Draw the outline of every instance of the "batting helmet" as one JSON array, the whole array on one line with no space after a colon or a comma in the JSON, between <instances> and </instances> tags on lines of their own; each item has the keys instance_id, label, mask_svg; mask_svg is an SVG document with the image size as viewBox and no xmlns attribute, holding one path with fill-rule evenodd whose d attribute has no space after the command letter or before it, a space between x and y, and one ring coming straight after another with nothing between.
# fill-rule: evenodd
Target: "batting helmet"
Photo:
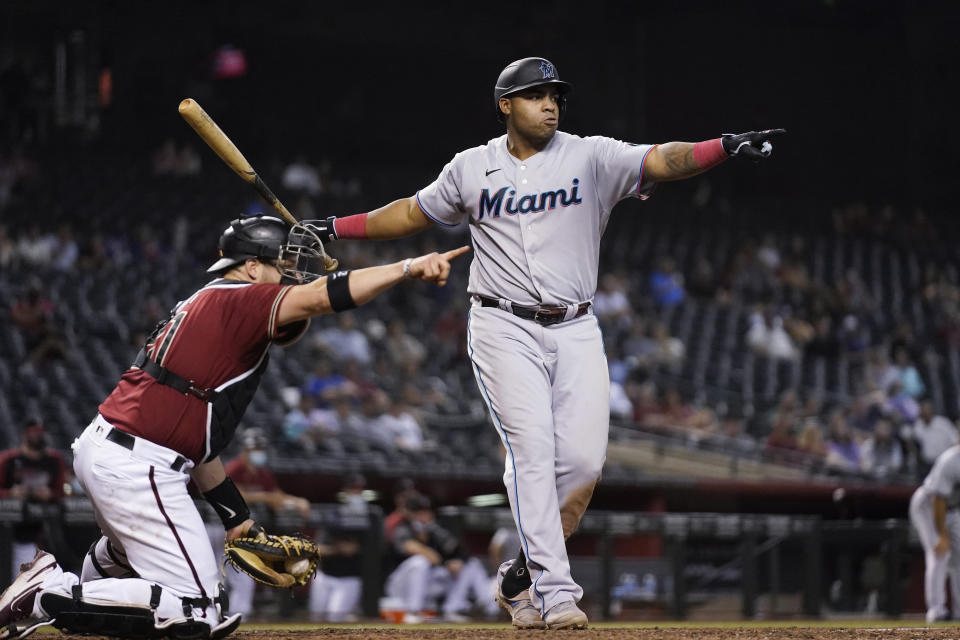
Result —
<instances>
[{"instance_id":1,"label":"batting helmet","mask_svg":"<svg viewBox=\"0 0 960 640\"><path fill-rule=\"evenodd\" d=\"M218 273L243 262L249 258L279 260L282 247L287 244L289 227L282 219L271 216L257 215L233 220L220 236L218 244L218 252L220 259L208 268L207 272Z\"/></svg>"},{"instance_id":2,"label":"batting helmet","mask_svg":"<svg viewBox=\"0 0 960 640\"><path fill-rule=\"evenodd\" d=\"M566 109L566 101L565 94L572 90L572 84L560 80L555 66L546 59L537 57L529 57L512 62L506 66L500 74L497 80L494 91L494 99L498 120L504 121L504 115L500 109L499 104L500 98L506 97L528 88L543 85L555 85L560 93L559 107L561 117Z\"/></svg>"}]
</instances>

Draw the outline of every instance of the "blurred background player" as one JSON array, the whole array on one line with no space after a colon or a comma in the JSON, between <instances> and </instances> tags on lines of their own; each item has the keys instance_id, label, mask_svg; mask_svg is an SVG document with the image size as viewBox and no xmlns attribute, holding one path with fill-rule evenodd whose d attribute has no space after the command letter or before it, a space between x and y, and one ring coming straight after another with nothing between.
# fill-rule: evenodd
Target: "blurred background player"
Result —
<instances>
[{"instance_id":1,"label":"blurred background player","mask_svg":"<svg viewBox=\"0 0 960 640\"><path fill-rule=\"evenodd\" d=\"M21 428L21 446L0 453L0 498L14 498L24 500L24 520L13 527L12 561L13 574L11 581L18 574L20 565L31 560L39 547L50 548L59 540L60 518L51 517L48 509L34 509L30 507L56 505L64 495L65 463L62 455L59 451L49 448L45 427L39 420L29 418Z\"/></svg>"},{"instance_id":2,"label":"blurred background player","mask_svg":"<svg viewBox=\"0 0 960 640\"><path fill-rule=\"evenodd\" d=\"M436 523L434 513L428 498L422 495L407 496L404 505L405 517L393 528L392 541L387 550L389 561L394 567L386 579L385 596L403 600L405 612L403 619L404 624L415 624L423 621L425 612L431 611L434 603L439 602L444 621L459 622L468 620L466 612L471 609L471 598L487 608L487 613L496 608L495 602L489 600L489 577L479 560L466 555L457 537Z\"/></svg>"},{"instance_id":3,"label":"blurred background player","mask_svg":"<svg viewBox=\"0 0 960 640\"><path fill-rule=\"evenodd\" d=\"M312 621L346 622L356 620L363 586L361 574L363 566L362 530L337 524L318 536L322 559L320 569L311 583L309 595L309 610ZM363 495L367 481L361 474L352 474L346 480L340 495L339 515L344 520L360 523L368 516L369 506Z\"/></svg>"},{"instance_id":4,"label":"blurred background player","mask_svg":"<svg viewBox=\"0 0 960 640\"><path fill-rule=\"evenodd\" d=\"M939 456L922 484L914 493L910 501L909 514L910 520L917 532L924 550L925 565L924 592L927 609L925 618L929 623L950 619L947 607L946 583L949 575L952 612L952 620L960 619L960 517L956 493L960 486L960 444L951 447Z\"/></svg>"}]
</instances>

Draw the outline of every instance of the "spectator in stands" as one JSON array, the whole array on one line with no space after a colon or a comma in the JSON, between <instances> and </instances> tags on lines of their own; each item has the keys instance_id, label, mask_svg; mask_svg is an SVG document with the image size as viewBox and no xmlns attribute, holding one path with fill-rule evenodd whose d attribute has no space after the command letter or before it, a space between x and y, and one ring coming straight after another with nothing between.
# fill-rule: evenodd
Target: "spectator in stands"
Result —
<instances>
[{"instance_id":1,"label":"spectator in stands","mask_svg":"<svg viewBox=\"0 0 960 640\"><path fill-rule=\"evenodd\" d=\"M650 276L650 286L655 303L660 307L673 307L678 305L685 299L684 278L676 269L673 259L669 257L661 257L657 266Z\"/></svg>"},{"instance_id":2,"label":"spectator in stands","mask_svg":"<svg viewBox=\"0 0 960 640\"><path fill-rule=\"evenodd\" d=\"M910 354L906 347L898 347L894 353L894 364L899 374L899 380L902 386L904 392L913 398L917 398L923 395L925 391L925 386L916 367L911 359Z\"/></svg>"},{"instance_id":3,"label":"spectator in stands","mask_svg":"<svg viewBox=\"0 0 960 640\"><path fill-rule=\"evenodd\" d=\"M632 420L634 413L634 409L632 404L622 383L616 380L611 379L610 384L610 413L611 417L622 420Z\"/></svg>"},{"instance_id":4,"label":"spectator in stands","mask_svg":"<svg viewBox=\"0 0 960 640\"><path fill-rule=\"evenodd\" d=\"M892 385L900 380L900 371L893 365L889 362L885 348L881 346L872 349L870 353L864 373L864 377L867 389L871 391L876 390L889 391Z\"/></svg>"},{"instance_id":5,"label":"spectator in stands","mask_svg":"<svg viewBox=\"0 0 960 640\"><path fill-rule=\"evenodd\" d=\"M789 251L780 264L778 275L780 282L788 288L801 292L807 291L811 287L810 277L804 259L806 252L804 239L798 235L792 238Z\"/></svg>"},{"instance_id":6,"label":"spectator in stands","mask_svg":"<svg viewBox=\"0 0 960 640\"><path fill-rule=\"evenodd\" d=\"M110 259L107 253L105 240L102 233L96 232L88 237L81 251L78 262L79 269L87 271L97 272L107 268L110 264Z\"/></svg>"},{"instance_id":7,"label":"spectator in stands","mask_svg":"<svg viewBox=\"0 0 960 640\"><path fill-rule=\"evenodd\" d=\"M781 256L773 234L768 233L764 235L763 239L757 249L756 254L757 261L772 273L776 273L779 269L781 265Z\"/></svg>"},{"instance_id":8,"label":"spectator in stands","mask_svg":"<svg viewBox=\"0 0 960 640\"><path fill-rule=\"evenodd\" d=\"M309 453L323 451L338 454L343 452L343 444L337 439L341 432L341 416L335 408L316 408L313 396L302 394L298 406L287 413L284 419L283 429L286 440L294 448ZM339 398L332 398L334 405L339 402Z\"/></svg>"},{"instance_id":9,"label":"spectator in stands","mask_svg":"<svg viewBox=\"0 0 960 640\"><path fill-rule=\"evenodd\" d=\"M176 146L173 139L167 138L161 145L154 154L152 160L152 168L154 176L169 175L175 173L178 160Z\"/></svg>"},{"instance_id":10,"label":"spectator in stands","mask_svg":"<svg viewBox=\"0 0 960 640\"><path fill-rule=\"evenodd\" d=\"M827 314L822 314L813 322L813 337L805 344L805 353L809 356L814 357L835 358L839 355L840 349L840 344L833 332L833 322L831 316Z\"/></svg>"},{"instance_id":11,"label":"spectator in stands","mask_svg":"<svg viewBox=\"0 0 960 640\"><path fill-rule=\"evenodd\" d=\"M22 297L15 301L11 309L10 318L22 335L27 352L27 363L41 363L48 360L64 358L66 354L66 347L55 327L53 316L55 309L53 302L41 294L40 284L32 283Z\"/></svg>"},{"instance_id":12,"label":"spectator in stands","mask_svg":"<svg viewBox=\"0 0 960 640\"><path fill-rule=\"evenodd\" d=\"M371 432L378 432L389 438L395 448L402 451L413 452L420 452L424 446L424 440L422 428L417 420L402 401L395 399L389 403L388 411L381 415L369 428Z\"/></svg>"},{"instance_id":13,"label":"spectator in stands","mask_svg":"<svg viewBox=\"0 0 960 640\"><path fill-rule=\"evenodd\" d=\"M666 368L670 371L676 373L682 365L685 357L685 346L682 341L678 338L670 336L668 329L663 323L658 323L653 326L651 335L655 350L652 354L652 359L655 364L660 365Z\"/></svg>"},{"instance_id":14,"label":"spectator in stands","mask_svg":"<svg viewBox=\"0 0 960 640\"><path fill-rule=\"evenodd\" d=\"M361 529L367 518L369 507L362 494L367 484L365 478L359 474L353 474L347 478L340 495L342 504L339 510L340 519L336 525L326 531L320 546L323 561L314 580L310 583L309 602L310 617L314 621L347 622L356 620L362 591L362 577L363 562ZM348 526L353 521L356 526Z\"/></svg>"},{"instance_id":15,"label":"spectator in stands","mask_svg":"<svg viewBox=\"0 0 960 640\"><path fill-rule=\"evenodd\" d=\"M59 227L54 244L52 255L53 255L51 266L58 271L64 272L73 269L79 257L79 247L74 239L70 225L63 224Z\"/></svg>"},{"instance_id":16,"label":"spectator in stands","mask_svg":"<svg viewBox=\"0 0 960 640\"><path fill-rule=\"evenodd\" d=\"M0 269L6 270L12 266L17 257L17 249L15 244L8 234L7 227L0 223Z\"/></svg>"},{"instance_id":17,"label":"spectator in stands","mask_svg":"<svg viewBox=\"0 0 960 640\"><path fill-rule=\"evenodd\" d=\"M422 342L407 331L404 321L399 317L395 317L389 323L384 343L387 356L401 372L415 370L427 355L427 351Z\"/></svg>"},{"instance_id":18,"label":"spectator in stands","mask_svg":"<svg viewBox=\"0 0 960 640\"><path fill-rule=\"evenodd\" d=\"M700 298L708 299L712 298L716 295L718 287L717 280L713 266L707 258L703 257L699 257L696 261L692 270L688 278L686 278L686 289L692 296Z\"/></svg>"},{"instance_id":19,"label":"spectator in stands","mask_svg":"<svg viewBox=\"0 0 960 640\"><path fill-rule=\"evenodd\" d=\"M648 324L643 316L632 316L628 334L623 343L623 356L632 360L636 366L644 367L653 363L653 357L657 350L657 345L648 333Z\"/></svg>"},{"instance_id":20,"label":"spectator in stands","mask_svg":"<svg viewBox=\"0 0 960 640\"><path fill-rule=\"evenodd\" d=\"M780 462L796 462L799 458L797 454L798 444L795 434L795 426L792 414L782 411L776 413L771 423L771 429L765 444L765 456L772 460Z\"/></svg>"},{"instance_id":21,"label":"spectator in stands","mask_svg":"<svg viewBox=\"0 0 960 640\"><path fill-rule=\"evenodd\" d=\"M347 381L341 374L332 368L328 359L324 357L318 357L314 364L314 370L307 378L302 388L302 393L312 398L316 406L327 407L349 388Z\"/></svg>"},{"instance_id":22,"label":"spectator in stands","mask_svg":"<svg viewBox=\"0 0 960 640\"><path fill-rule=\"evenodd\" d=\"M34 224L29 227L28 231L20 236L17 245L17 252L20 260L24 265L42 269L48 267L52 261L56 240L52 233L43 233L38 225Z\"/></svg>"},{"instance_id":23,"label":"spectator in stands","mask_svg":"<svg viewBox=\"0 0 960 640\"><path fill-rule=\"evenodd\" d=\"M248 505L252 507L259 505L267 507L274 513L283 510L296 510L305 521L310 516L310 504L306 499L289 494L280 489L275 476L268 466L268 440L261 430L256 428L248 428L241 434L242 452L224 465L224 471L237 487ZM229 590L231 611L242 613L247 620L253 610L253 601L256 584L247 574L234 571L225 571L225 577ZM208 527L214 549L222 555L224 531L222 527Z\"/></svg>"},{"instance_id":24,"label":"spectator in stands","mask_svg":"<svg viewBox=\"0 0 960 640\"><path fill-rule=\"evenodd\" d=\"M894 435L893 426L889 420L881 419L875 424L874 432L863 444L861 451L861 467L863 471L877 478L885 478L898 474L902 468L904 463L903 452L900 443Z\"/></svg>"},{"instance_id":25,"label":"spectator in stands","mask_svg":"<svg viewBox=\"0 0 960 640\"><path fill-rule=\"evenodd\" d=\"M314 339L315 345L324 349L330 353L339 361L353 360L362 365L369 365L372 360L372 353L368 338L361 330L356 327L356 320L354 314L347 313L336 315L337 326L325 328L317 333Z\"/></svg>"},{"instance_id":26,"label":"spectator in stands","mask_svg":"<svg viewBox=\"0 0 960 640\"><path fill-rule=\"evenodd\" d=\"M323 190L323 186L320 179L320 175L316 167L307 162L307 159L302 155L300 155L284 169L281 180L282 185L287 189L297 192L304 192L310 196L315 196L320 194Z\"/></svg>"},{"instance_id":27,"label":"spectator in stands","mask_svg":"<svg viewBox=\"0 0 960 640\"><path fill-rule=\"evenodd\" d=\"M919 406L915 399L905 390L901 381L898 379L892 383L887 391L887 397L883 405L883 412L898 424L915 421L919 415Z\"/></svg>"},{"instance_id":28,"label":"spectator in stands","mask_svg":"<svg viewBox=\"0 0 960 640\"><path fill-rule=\"evenodd\" d=\"M716 417L711 410L703 408L696 408L688 404L678 389L674 388L667 388L663 394L663 400L657 412L647 416L645 422L652 426L658 426L671 430L675 430L695 439L714 430L716 426Z\"/></svg>"},{"instance_id":29,"label":"spectator in stands","mask_svg":"<svg viewBox=\"0 0 960 640\"><path fill-rule=\"evenodd\" d=\"M421 622L428 603L434 599L440 599L444 621L466 622L471 598L489 606L489 577L480 560L466 556L458 539L437 524L429 500L423 496L410 496L406 502L408 516L396 526L388 553L394 567L388 576L385 588L386 597L403 599L405 612L403 622L410 625Z\"/></svg>"},{"instance_id":30,"label":"spectator in stands","mask_svg":"<svg viewBox=\"0 0 960 640\"><path fill-rule=\"evenodd\" d=\"M202 170L202 161L201 157L193 146L185 143L177 152L174 171L177 175L184 176L192 176L199 175Z\"/></svg>"},{"instance_id":31,"label":"spectator in stands","mask_svg":"<svg viewBox=\"0 0 960 640\"><path fill-rule=\"evenodd\" d=\"M960 436L954 424L948 419L941 415L935 415L932 400L924 399L920 404L920 412L918 418L910 425L904 425L900 432L901 436L907 447L909 458L916 467L918 476L925 476L932 467L937 457L951 446L960 443Z\"/></svg>"},{"instance_id":32,"label":"spectator in stands","mask_svg":"<svg viewBox=\"0 0 960 640\"><path fill-rule=\"evenodd\" d=\"M797 440L797 447L804 455L808 464L810 464L816 471L822 466L827 456L827 447L823 435L823 431L819 421L815 419L808 418L804 421Z\"/></svg>"},{"instance_id":33,"label":"spectator in stands","mask_svg":"<svg viewBox=\"0 0 960 640\"><path fill-rule=\"evenodd\" d=\"M658 397L658 391L655 384L652 380L639 378L634 375L627 382L626 390L634 409L633 420L641 426L658 426L659 416L661 409Z\"/></svg>"},{"instance_id":34,"label":"spectator in stands","mask_svg":"<svg viewBox=\"0 0 960 640\"><path fill-rule=\"evenodd\" d=\"M49 548L52 541L48 539L49 527L60 527L59 513L53 514L43 507L57 504L63 496L66 469L63 457L58 451L49 448L44 425L37 419L28 419L21 428L21 446L0 453L0 498L19 499L25 501L24 520L12 527L12 553L11 560L12 574L11 581L18 574L20 565L32 559L38 547Z\"/></svg>"},{"instance_id":35,"label":"spectator in stands","mask_svg":"<svg viewBox=\"0 0 960 640\"><path fill-rule=\"evenodd\" d=\"M769 307L765 308L761 306L748 319L749 327L746 337L746 343L757 354L766 357L782 360L796 359L797 351L790 336L784 328L783 319L780 315L774 313Z\"/></svg>"},{"instance_id":36,"label":"spectator in stands","mask_svg":"<svg viewBox=\"0 0 960 640\"><path fill-rule=\"evenodd\" d=\"M742 415L738 412L731 411L724 415L720 423L719 432L713 441L723 448L731 452L747 454L756 452L758 448L756 440L747 433L745 429L746 425Z\"/></svg>"},{"instance_id":37,"label":"spectator in stands","mask_svg":"<svg viewBox=\"0 0 960 640\"><path fill-rule=\"evenodd\" d=\"M831 412L829 420L830 432L827 442L827 456L826 463L828 470L844 473L854 473L862 469L862 460L860 448L853 436L852 432L847 423L842 409L836 409Z\"/></svg>"},{"instance_id":38,"label":"spectator in stands","mask_svg":"<svg viewBox=\"0 0 960 640\"><path fill-rule=\"evenodd\" d=\"M598 287L593 302L594 312L603 326L620 327L625 323L629 323L631 311L630 303L626 293L626 287L619 277L613 273L607 273L599 278Z\"/></svg>"},{"instance_id":39,"label":"spectator in stands","mask_svg":"<svg viewBox=\"0 0 960 640\"><path fill-rule=\"evenodd\" d=\"M848 314L844 316L838 334L838 338L842 351L851 356L859 358L868 348L870 344L870 332L868 327L854 314Z\"/></svg>"}]
</instances>

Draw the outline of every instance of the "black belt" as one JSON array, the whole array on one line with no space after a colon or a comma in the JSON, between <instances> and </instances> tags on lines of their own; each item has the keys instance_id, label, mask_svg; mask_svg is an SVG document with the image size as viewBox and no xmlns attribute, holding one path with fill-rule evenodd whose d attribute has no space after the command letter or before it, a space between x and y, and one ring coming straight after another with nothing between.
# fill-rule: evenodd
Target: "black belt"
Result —
<instances>
[{"instance_id":1,"label":"black belt","mask_svg":"<svg viewBox=\"0 0 960 640\"><path fill-rule=\"evenodd\" d=\"M514 315L523 319L532 320L546 326L563 322L567 313L567 307L563 306L540 305L536 307L528 307L511 304L511 310ZM481 306L500 308L499 300L481 295L477 295L481 302ZM576 314L572 318L577 318L587 313L592 302L583 302L578 305Z\"/></svg>"},{"instance_id":2,"label":"black belt","mask_svg":"<svg viewBox=\"0 0 960 640\"><path fill-rule=\"evenodd\" d=\"M189 380L182 377L152 360L147 355L143 348L138 354L132 366L140 369L155 379L159 383L172 388L183 394L190 394L206 402L213 402L218 394L213 388L203 388L196 386L195 380Z\"/></svg>"},{"instance_id":3,"label":"black belt","mask_svg":"<svg viewBox=\"0 0 960 640\"><path fill-rule=\"evenodd\" d=\"M112 426L105 438L133 452L136 440L136 437ZM186 462L186 458L178 454L173 463L171 463L170 468L175 471L180 471Z\"/></svg>"}]
</instances>

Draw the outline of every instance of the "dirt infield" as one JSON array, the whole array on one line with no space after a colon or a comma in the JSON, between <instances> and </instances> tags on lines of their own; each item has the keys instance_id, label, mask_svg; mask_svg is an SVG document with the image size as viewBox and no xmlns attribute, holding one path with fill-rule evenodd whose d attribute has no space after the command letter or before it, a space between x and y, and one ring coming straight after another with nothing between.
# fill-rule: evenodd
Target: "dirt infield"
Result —
<instances>
[{"instance_id":1,"label":"dirt infield","mask_svg":"<svg viewBox=\"0 0 960 640\"><path fill-rule=\"evenodd\" d=\"M908 640L958 638L959 627L870 629L866 628L766 627L698 628L660 628L606 627L595 629L559 632L562 638L570 637L582 640L711 640L747 639L752 640L876 640L885 639ZM289 631L262 630L237 632L230 637L239 639L278 640L421 640L506 640L557 633L540 631L517 631L510 629L487 629L450 627L441 629L326 628L315 630Z\"/></svg>"},{"instance_id":2,"label":"dirt infield","mask_svg":"<svg viewBox=\"0 0 960 640\"><path fill-rule=\"evenodd\" d=\"M561 633L561 638L584 640L719 640L741 639L754 640L874 640L886 639L907 640L958 638L959 627L869 629L865 628L767 627L696 628L660 628L608 627L576 631L547 632L541 631L518 631L511 629L492 629L451 627L439 629L328 628L313 630L291 631L260 630L240 631L229 637L238 639L279 640L459 640L515 640L519 638L538 638L545 634Z\"/></svg>"},{"instance_id":3,"label":"dirt infield","mask_svg":"<svg viewBox=\"0 0 960 640\"><path fill-rule=\"evenodd\" d=\"M278 628L242 628L228 638L239 640L534 640L560 634L559 640L824 640L943 640L960 638L960 625L883 627L881 622L877 627L832 625L821 623L816 626L790 626L779 624L748 623L742 627L731 624L694 626L614 625L598 625L591 629L579 631L518 631L505 626L452 626L398 627L328 626L290 629ZM98 640L90 636L59 635L54 633L42 634L37 638L58 638L84 640Z\"/></svg>"}]
</instances>

